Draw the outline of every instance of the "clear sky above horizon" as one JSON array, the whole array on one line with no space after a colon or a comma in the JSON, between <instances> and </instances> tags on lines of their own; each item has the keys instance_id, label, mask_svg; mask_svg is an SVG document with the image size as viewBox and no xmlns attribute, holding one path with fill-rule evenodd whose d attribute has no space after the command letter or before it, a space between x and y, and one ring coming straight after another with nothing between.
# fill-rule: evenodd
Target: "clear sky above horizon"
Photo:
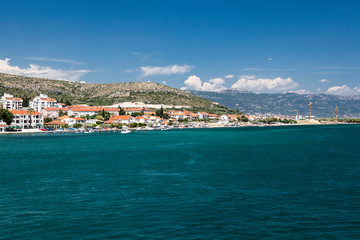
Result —
<instances>
[{"instance_id":1,"label":"clear sky above horizon","mask_svg":"<svg viewBox=\"0 0 360 240\"><path fill-rule=\"evenodd\" d=\"M360 62L360 1L355 1L1 1L0 6L0 72L40 77L97 83L140 81L149 81L163 83L173 87L202 90L219 90L229 88L242 88L257 92L275 92L294 91L301 93L360 94Z\"/></svg>"}]
</instances>

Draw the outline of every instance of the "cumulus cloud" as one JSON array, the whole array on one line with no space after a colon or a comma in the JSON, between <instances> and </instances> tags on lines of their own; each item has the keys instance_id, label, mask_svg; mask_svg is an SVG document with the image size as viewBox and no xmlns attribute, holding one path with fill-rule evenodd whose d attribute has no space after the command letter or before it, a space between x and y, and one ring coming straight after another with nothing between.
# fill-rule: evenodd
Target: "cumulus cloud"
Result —
<instances>
[{"instance_id":1,"label":"cumulus cloud","mask_svg":"<svg viewBox=\"0 0 360 240\"><path fill-rule=\"evenodd\" d=\"M322 79L320 80L319 81L319 82L324 83L330 81L326 79Z\"/></svg>"},{"instance_id":2,"label":"cumulus cloud","mask_svg":"<svg viewBox=\"0 0 360 240\"><path fill-rule=\"evenodd\" d=\"M191 76L186 79L184 83L185 83L186 87L185 89L194 90L201 90L202 86L202 82L200 78L195 75L193 75Z\"/></svg>"},{"instance_id":3,"label":"cumulus cloud","mask_svg":"<svg viewBox=\"0 0 360 240\"><path fill-rule=\"evenodd\" d=\"M20 75L31 77L36 77L52 79L63 80L74 81L78 81L82 76L91 71L92 70L68 70L56 69L46 66L41 66L33 64L30 64L28 68L21 68L17 66L12 66L10 63L11 58L5 58L4 60L0 59L0 72L4 73Z\"/></svg>"},{"instance_id":4,"label":"cumulus cloud","mask_svg":"<svg viewBox=\"0 0 360 240\"><path fill-rule=\"evenodd\" d=\"M274 60L271 58L266 59L269 61L270 61Z\"/></svg>"},{"instance_id":5,"label":"cumulus cloud","mask_svg":"<svg viewBox=\"0 0 360 240\"><path fill-rule=\"evenodd\" d=\"M183 74L189 72L192 68L192 66L186 64L184 65L172 65L160 67L146 66L142 67L137 71L140 71L141 72L143 77L147 76L156 75L166 75L179 74Z\"/></svg>"},{"instance_id":6,"label":"cumulus cloud","mask_svg":"<svg viewBox=\"0 0 360 240\"><path fill-rule=\"evenodd\" d=\"M300 85L294 81L290 78L281 78L279 77L271 79L272 78L256 78L255 76L243 75L245 76L241 76L239 80L230 87L233 89L245 89L256 92L271 92L286 91L291 90L296 88Z\"/></svg>"},{"instance_id":7,"label":"cumulus cloud","mask_svg":"<svg viewBox=\"0 0 360 240\"><path fill-rule=\"evenodd\" d=\"M201 90L204 91L220 91L225 89L226 88L222 85L225 83L225 80L221 78L213 78L215 79L211 79L207 82L204 82Z\"/></svg>"},{"instance_id":8,"label":"cumulus cloud","mask_svg":"<svg viewBox=\"0 0 360 240\"><path fill-rule=\"evenodd\" d=\"M341 85L343 86L334 86L329 88L326 92L327 94L336 95L360 95L360 89L359 87L351 88L346 85Z\"/></svg>"},{"instance_id":9,"label":"cumulus cloud","mask_svg":"<svg viewBox=\"0 0 360 240\"><path fill-rule=\"evenodd\" d=\"M225 78L230 79L230 78L234 78L234 76L235 75L229 74L225 76Z\"/></svg>"},{"instance_id":10,"label":"cumulus cloud","mask_svg":"<svg viewBox=\"0 0 360 240\"><path fill-rule=\"evenodd\" d=\"M189 77L188 78L185 82L186 87L180 88L183 90L187 89L191 90L206 91L219 91L225 89L226 89L223 85L225 82L225 80L221 78L217 78L211 79L207 82L202 82L202 80L198 77L195 75L193 75Z\"/></svg>"}]
</instances>

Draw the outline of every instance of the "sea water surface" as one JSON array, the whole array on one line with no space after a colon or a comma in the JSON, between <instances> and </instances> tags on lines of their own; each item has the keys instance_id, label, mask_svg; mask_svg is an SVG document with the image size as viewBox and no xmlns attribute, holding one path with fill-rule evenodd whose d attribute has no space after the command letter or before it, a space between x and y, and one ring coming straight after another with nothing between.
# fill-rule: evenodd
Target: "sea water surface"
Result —
<instances>
[{"instance_id":1,"label":"sea water surface","mask_svg":"<svg viewBox=\"0 0 360 240\"><path fill-rule=\"evenodd\" d=\"M360 239L360 125L335 126L308 126L218 129L193 129L166 131L151 131L126 135L118 133L86 134L56 134L0 135L0 239Z\"/></svg>"}]
</instances>

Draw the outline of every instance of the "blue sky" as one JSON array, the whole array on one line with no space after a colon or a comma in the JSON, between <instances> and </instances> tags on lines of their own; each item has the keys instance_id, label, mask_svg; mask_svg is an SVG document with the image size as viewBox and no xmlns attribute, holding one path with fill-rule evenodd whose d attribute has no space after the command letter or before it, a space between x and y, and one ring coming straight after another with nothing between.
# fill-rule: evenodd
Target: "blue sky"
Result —
<instances>
[{"instance_id":1,"label":"blue sky","mask_svg":"<svg viewBox=\"0 0 360 240\"><path fill-rule=\"evenodd\" d=\"M360 1L354 1L18 1L0 2L0 72L97 83L140 81L149 81L167 84L171 87L204 90L219 90L227 88L243 88L258 92L276 92L291 91L319 93L324 92L335 94L360 94L360 83L359 79L360 67Z\"/></svg>"}]
</instances>

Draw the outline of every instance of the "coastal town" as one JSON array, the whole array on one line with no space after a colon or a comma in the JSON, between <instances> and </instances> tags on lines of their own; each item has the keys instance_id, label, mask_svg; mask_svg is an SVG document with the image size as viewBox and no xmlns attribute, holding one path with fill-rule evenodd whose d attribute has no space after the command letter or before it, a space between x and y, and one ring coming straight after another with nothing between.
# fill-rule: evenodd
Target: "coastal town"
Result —
<instances>
[{"instance_id":1,"label":"coastal town","mask_svg":"<svg viewBox=\"0 0 360 240\"><path fill-rule=\"evenodd\" d=\"M23 106L24 100L10 94L4 93L0 100L2 108L8 110L13 116L10 122L0 121L0 132L5 133L31 132L64 131L83 131L91 129L98 131L102 130L121 129L150 130L156 129L185 128L228 127L279 125L300 123L305 124L317 124L322 122L311 118L306 120L298 114L294 116L266 116L239 114L240 115L219 115L202 111L198 112L194 112L175 106L161 105L148 107L145 103L123 103L126 107L120 105L108 106L89 106L85 104L75 105L67 104L59 102L56 99L43 94L29 100L27 108ZM310 105L310 116L311 114L311 103Z\"/></svg>"}]
</instances>

